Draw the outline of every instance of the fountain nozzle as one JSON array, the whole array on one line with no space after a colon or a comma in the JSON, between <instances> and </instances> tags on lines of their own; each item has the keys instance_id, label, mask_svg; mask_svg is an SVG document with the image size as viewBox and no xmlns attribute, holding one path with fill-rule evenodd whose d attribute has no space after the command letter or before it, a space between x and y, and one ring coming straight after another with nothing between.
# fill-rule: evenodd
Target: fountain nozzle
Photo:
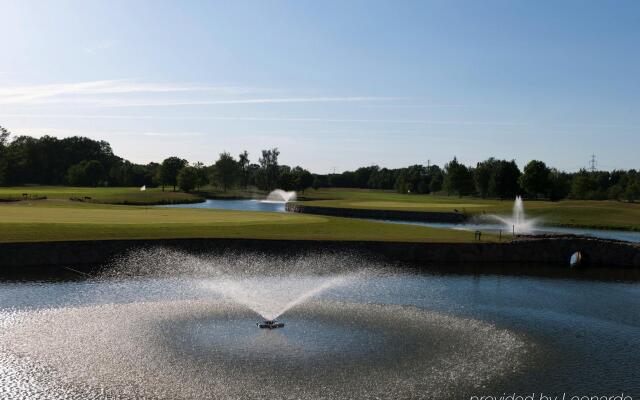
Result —
<instances>
[{"instance_id":1,"label":"fountain nozzle","mask_svg":"<svg viewBox=\"0 0 640 400\"><path fill-rule=\"evenodd\" d=\"M256 324L259 328L264 329L272 329L284 327L284 323L276 321L277 320L266 320L262 322L259 322Z\"/></svg>"}]
</instances>

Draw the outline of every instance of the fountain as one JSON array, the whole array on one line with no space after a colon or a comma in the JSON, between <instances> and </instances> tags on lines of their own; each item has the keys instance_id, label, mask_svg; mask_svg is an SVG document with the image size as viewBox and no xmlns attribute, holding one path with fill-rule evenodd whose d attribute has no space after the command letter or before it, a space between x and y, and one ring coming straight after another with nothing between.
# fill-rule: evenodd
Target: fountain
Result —
<instances>
[{"instance_id":1,"label":"fountain","mask_svg":"<svg viewBox=\"0 0 640 400\"><path fill-rule=\"evenodd\" d=\"M18 288L36 295L0 295L0 397L21 398L160 398L183 399L238 398L248 399L281 398L284 386L289 398L441 398L469 392L517 369L526 347L518 336L491 323L416 306L410 302L425 295L423 283L359 254L320 252L286 255L227 251L216 254L197 254L165 248L150 248L125 254L97 278L85 283L67 282L53 292L49 284ZM3 302L27 302L17 309L3 306ZM264 319L255 329L256 313ZM283 324L275 319L286 315L286 329Z\"/></svg>"},{"instance_id":2,"label":"fountain","mask_svg":"<svg viewBox=\"0 0 640 400\"><path fill-rule=\"evenodd\" d=\"M517 196L514 202L513 210L511 218L497 215L490 215L489 217L501 223L507 230L512 232L515 234L531 234L536 228L536 224L539 220L535 218L529 219L526 218L524 210L524 205L521 196Z\"/></svg>"},{"instance_id":3,"label":"fountain","mask_svg":"<svg viewBox=\"0 0 640 400\"><path fill-rule=\"evenodd\" d=\"M203 284L205 288L215 291L223 296L251 309L264 318L263 322L256 324L261 328L276 328L284 326L283 322L273 325L277 318L290 309L334 287L354 282L357 274L332 276L302 276L290 274L275 277L271 276L245 277L239 279L235 277L229 277L211 280Z\"/></svg>"},{"instance_id":4,"label":"fountain","mask_svg":"<svg viewBox=\"0 0 640 400\"><path fill-rule=\"evenodd\" d=\"M282 202L287 203L285 202L295 201L297 196L295 191L285 191L280 189L276 189L269 193L266 199L266 202L276 202L280 203Z\"/></svg>"}]
</instances>

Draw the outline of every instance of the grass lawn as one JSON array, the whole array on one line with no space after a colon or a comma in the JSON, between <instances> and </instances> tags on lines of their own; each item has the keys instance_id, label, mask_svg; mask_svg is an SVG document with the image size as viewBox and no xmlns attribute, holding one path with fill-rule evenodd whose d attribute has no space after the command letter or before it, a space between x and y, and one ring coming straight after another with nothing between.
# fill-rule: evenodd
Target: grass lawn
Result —
<instances>
[{"instance_id":1,"label":"grass lawn","mask_svg":"<svg viewBox=\"0 0 640 400\"><path fill-rule=\"evenodd\" d=\"M71 198L79 198L90 197L92 202L98 203L142 205L147 204L164 204L184 202L193 202L197 201L201 198L195 195L177 191L173 193L172 188L165 188L164 192L159 188L152 188L142 191L138 187L96 188L85 187L39 186L31 187L0 187L0 199L22 199L25 193L33 197L40 197L45 196L49 199L62 199L67 200Z\"/></svg>"},{"instance_id":2,"label":"grass lawn","mask_svg":"<svg viewBox=\"0 0 640 400\"><path fill-rule=\"evenodd\" d=\"M308 190L301 196L307 199L303 204L328 207L422 211L460 212L473 215L485 213L494 214L510 214L514 201L489 200L465 197L428 195L413 195L399 194L391 191L348 189L320 189L318 190ZM543 223L556 225L590 227L608 229L640 230L640 203L628 203L612 201L594 201L567 200L558 202L540 201L525 201L525 211L527 215L541 218Z\"/></svg>"},{"instance_id":3,"label":"grass lawn","mask_svg":"<svg viewBox=\"0 0 640 400\"><path fill-rule=\"evenodd\" d=\"M172 238L247 238L270 239L341 240L371 240L425 242L464 242L473 241L473 232L430 228L353 219L295 214L196 209L184 209L96 204L53 199L0 204L0 242L117 239ZM496 241L496 236L483 234L483 241Z\"/></svg>"}]
</instances>

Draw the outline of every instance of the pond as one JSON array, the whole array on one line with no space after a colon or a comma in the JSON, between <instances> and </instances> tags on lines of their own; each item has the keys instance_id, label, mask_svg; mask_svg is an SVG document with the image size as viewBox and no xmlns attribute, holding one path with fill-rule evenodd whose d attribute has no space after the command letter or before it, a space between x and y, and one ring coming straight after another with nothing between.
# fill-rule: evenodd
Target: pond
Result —
<instances>
[{"instance_id":1,"label":"pond","mask_svg":"<svg viewBox=\"0 0 640 400\"><path fill-rule=\"evenodd\" d=\"M36 281L0 281L0 397L5 398L166 398L175 399L238 398L469 398L474 395L500 395L504 393L588 395L640 394L640 285L636 283L494 275L450 275L374 263L352 255L315 255L273 259L255 254L208 257L162 251L137 254L124 264L133 271L102 275L88 280ZM263 311L276 309L285 327L273 330L257 329Z\"/></svg>"},{"instance_id":2,"label":"pond","mask_svg":"<svg viewBox=\"0 0 640 400\"><path fill-rule=\"evenodd\" d=\"M158 207L179 208L217 209L231 210L248 211L282 212L286 212L284 202L278 202L262 200L222 200L208 199L201 203L164 205Z\"/></svg>"}]
</instances>

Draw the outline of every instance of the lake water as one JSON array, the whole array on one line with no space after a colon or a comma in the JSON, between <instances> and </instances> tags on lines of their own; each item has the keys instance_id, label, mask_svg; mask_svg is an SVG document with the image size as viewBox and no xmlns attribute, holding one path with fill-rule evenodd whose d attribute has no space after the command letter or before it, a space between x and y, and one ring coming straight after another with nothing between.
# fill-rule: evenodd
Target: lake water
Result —
<instances>
[{"instance_id":1,"label":"lake water","mask_svg":"<svg viewBox=\"0 0 640 400\"><path fill-rule=\"evenodd\" d=\"M275 202L263 200L219 200L209 199L202 203L184 204L180 204L164 205L159 207L179 208L217 209L247 211L283 212L286 212L284 202Z\"/></svg>"},{"instance_id":2,"label":"lake water","mask_svg":"<svg viewBox=\"0 0 640 400\"><path fill-rule=\"evenodd\" d=\"M341 399L354 398L440 398L467 399L474 395L531 394L606 395L627 394L640 396L640 285L636 283L493 275L452 275L410 271L382 265L378 272L359 273L347 284L335 287L286 312L279 318L287 326L273 331L257 329L258 314L212 290L222 280L212 261L190 258L189 265L197 265L197 272L65 281L0 281L0 399L137 398L143 397L156 399L255 398ZM343 261L353 270L369 267L356 258L319 260L328 269L341 269ZM295 279L285 274L278 278L280 291L302 279L314 279L316 272L297 271ZM246 272L232 280L241 289L246 280L261 280L262 272ZM240 263L246 267L261 261L253 255ZM266 290L273 277L265 277Z\"/></svg>"}]
</instances>

